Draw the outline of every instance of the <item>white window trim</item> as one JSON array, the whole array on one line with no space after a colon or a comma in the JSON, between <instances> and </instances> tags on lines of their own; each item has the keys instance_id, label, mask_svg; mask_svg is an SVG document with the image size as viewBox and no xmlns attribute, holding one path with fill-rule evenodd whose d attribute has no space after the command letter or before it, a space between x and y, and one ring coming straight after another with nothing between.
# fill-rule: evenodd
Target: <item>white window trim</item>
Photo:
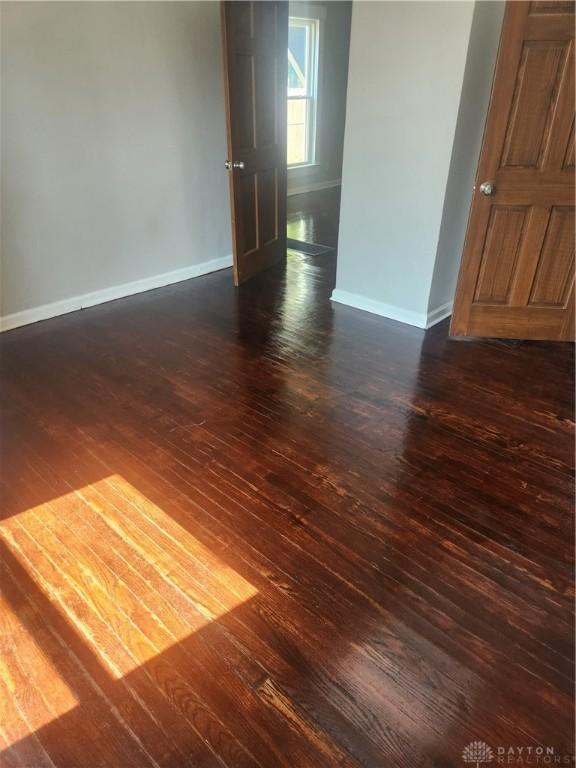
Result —
<instances>
[{"instance_id":1,"label":"white window trim","mask_svg":"<svg viewBox=\"0 0 576 768\"><path fill-rule=\"evenodd\" d=\"M317 22L316 30L317 38L316 55L313 64L315 75L313 79L314 89L312 94L303 98L310 98L313 106L309 130L312 146L309 162L288 165L288 171L296 171L321 165L318 159L318 132L321 95L321 90L320 86L322 75L324 32L326 16L326 7L305 3L296 2L290 3L289 18L293 19L312 20ZM290 97L294 99L298 97Z\"/></svg>"}]
</instances>

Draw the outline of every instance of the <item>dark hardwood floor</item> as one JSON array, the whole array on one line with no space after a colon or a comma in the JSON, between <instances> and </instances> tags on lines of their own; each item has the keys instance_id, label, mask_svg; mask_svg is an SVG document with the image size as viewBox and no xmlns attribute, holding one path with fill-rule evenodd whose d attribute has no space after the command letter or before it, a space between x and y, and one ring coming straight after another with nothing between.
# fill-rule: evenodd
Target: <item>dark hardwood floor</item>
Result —
<instances>
[{"instance_id":1,"label":"dark hardwood floor","mask_svg":"<svg viewBox=\"0 0 576 768\"><path fill-rule=\"evenodd\" d=\"M463 767L463 748L482 740L495 750L524 747L521 765L535 765L537 746L563 759L573 750L573 352L569 345L448 340L446 322L426 332L329 302L335 259L296 257L235 290L229 270L3 334L0 338L2 403L0 559L0 764L3 768L270 767L396 766Z\"/></svg>"},{"instance_id":2,"label":"dark hardwood floor","mask_svg":"<svg viewBox=\"0 0 576 768\"><path fill-rule=\"evenodd\" d=\"M328 246L333 248L337 247L340 206L341 189L339 186L287 197L287 233L289 238L309 243Z\"/></svg>"}]
</instances>

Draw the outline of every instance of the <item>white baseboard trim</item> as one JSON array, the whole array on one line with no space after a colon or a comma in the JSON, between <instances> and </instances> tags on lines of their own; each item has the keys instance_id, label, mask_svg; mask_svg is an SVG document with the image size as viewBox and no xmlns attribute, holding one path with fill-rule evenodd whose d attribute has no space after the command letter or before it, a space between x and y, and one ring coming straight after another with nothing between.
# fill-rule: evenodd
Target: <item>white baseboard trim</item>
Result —
<instances>
[{"instance_id":1,"label":"white baseboard trim","mask_svg":"<svg viewBox=\"0 0 576 768\"><path fill-rule=\"evenodd\" d=\"M336 179L334 180L304 184L297 186L289 187L287 194L289 196L293 196L309 192L321 190L334 187L341 185L341 179Z\"/></svg>"},{"instance_id":2,"label":"white baseboard trim","mask_svg":"<svg viewBox=\"0 0 576 768\"><path fill-rule=\"evenodd\" d=\"M427 319L426 315L408 310L392 305L370 299L360 295L336 289L332 293L331 300L358 309L421 328L425 328Z\"/></svg>"},{"instance_id":3,"label":"white baseboard trim","mask_svg":"<svg viewBox=\"0 0 576 768\"><path fill-rule=\"evenodd\" d=\"M445 319L451 315L453 310L453 300L438 307L433 310L429 310L427 316L427 323L426 328L429 328Z\"/></svg>"},{"instance_id":4,"label":"white baseboard trim","mask_svg":"<svg viewBox=\"0 0 576 768\"><path fill-rule=\"evenodd\" d=\"M357 294L335 289L330 300L361 310L423 329L429 328L450 315L452 311L452 302L443 305L427 313L419 313L396 306L373 300Z\"/></svg>"},{"instance_id":5,"label":"white baseboard trim","mask_svg":"<svg viewBox=\"0 0 576 768\"><path fill-rule=\"evenodd\" d=\"M0 317L0 331L5 331L100 304L169 285L227 268L232 266L233 260L232 255L203 262L195 265L107 288L18 312Z\"/></svg>"}]
</instances>

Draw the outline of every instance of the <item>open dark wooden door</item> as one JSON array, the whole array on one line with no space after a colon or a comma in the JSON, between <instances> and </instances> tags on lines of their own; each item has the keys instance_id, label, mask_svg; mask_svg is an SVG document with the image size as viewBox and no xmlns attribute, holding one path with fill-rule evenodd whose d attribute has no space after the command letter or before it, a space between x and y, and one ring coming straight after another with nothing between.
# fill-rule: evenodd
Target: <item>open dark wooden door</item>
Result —
<instances>
[{"instance_id":1,"label":"open dark wooden door","mask_svg":"<svg viewBox=\"0 0 576 768\"><path fill-rule=\"evenodd\" d=\"M531 2L507 2L496 70L483 141L451 326L452 335L562 340L574 337L574 3L564 0L535 0Z\"/></svg>"},{"instance_id":2,"label":"open dark wooden door","mask_svg":"<svg viewBox=\"0 0 576 768\"><path fill-rule=\"evenodd\" d=\"M288 2L248 2L231 0L222 4L222 20L224 47L224 65L227 108L228 150L227 167L229 171L234 259L234 280L235 286L286 257L286 146Z\"/></svg>"}]
</instances>

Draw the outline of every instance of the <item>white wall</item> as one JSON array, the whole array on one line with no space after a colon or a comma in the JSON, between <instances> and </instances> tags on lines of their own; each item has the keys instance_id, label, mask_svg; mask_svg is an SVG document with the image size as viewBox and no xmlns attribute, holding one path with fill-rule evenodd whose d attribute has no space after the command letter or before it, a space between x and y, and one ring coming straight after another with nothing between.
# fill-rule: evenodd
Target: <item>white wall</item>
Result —
<instances>
[{"instance_id":1,"label":"white wall","mask_svg":"<svg viewBox=\"0 0 576 768\"><path fill-rule=\"evenodd\" d=\"M337 182L341 179L346 105L346 96L352 3L348 0L333 0L321 2L305 3L296 0L289 3L290 15L306 15L309 7L321 9L323 26L321 58L319 70L319 98L317 120L317 152L316 163L312 166L288 170L288 195L311 188L315 189L331 182Z\"/></svg>"},{"instance_id":2,"label":"white wall","mask_svg":"<svg viewBox=\"0 0 576 768\"><path fill-rule=\"evenodd\" d=\"M9 315L54 302L108 288L178 270L184 276L214 259L228 261L231 250L227 177L222 165L227 154L218 2L62 2L16 3L2 3L1 70L2 315Z\"/></svg>"},{"instance_id":3,"label":"white wall","mask_svg":"<svg viewBox=\"0 0 576 768\"><path fill-rule=\"evenodd\" d=\"M449 308L430 303L434 272L474 11L474 2L357 2L353 4L337 279L333 299L423 327L449 312ZM467 215L467 202L458 200L456 234L450 234L447 219L451 214L447 207L443 237L447 260L438 270L434 296L441 303L449 301L453 285L453 262L458 260L458 238ZM477 158L470 154L457 163L453 170L466 184L471 171L473 177ZM481 64L477 80L491 81L494 63L489 54ZM498 31L496 22L491 24L491 33L497 43ZM483 84L481 97L485 113L486 89ZM468 86L476 88L475 78L469 75ZM477 129L471 139L476 148ZM439 286L448 280L451 287Z\"/></svg>"},{"instance_id":4,"label":"white wall","mask_svg":"<svg viewBox=\"0 0 576 768\"><path fill-rule=\"evenodd\" d=\"M490 2L477 2L475 6L460 103L443 209L437 253L429 298L429 311L453 301L464 244L470 206L490 94L505 6L505 2L494 0Z\"/></svg>"}]
</instances>

